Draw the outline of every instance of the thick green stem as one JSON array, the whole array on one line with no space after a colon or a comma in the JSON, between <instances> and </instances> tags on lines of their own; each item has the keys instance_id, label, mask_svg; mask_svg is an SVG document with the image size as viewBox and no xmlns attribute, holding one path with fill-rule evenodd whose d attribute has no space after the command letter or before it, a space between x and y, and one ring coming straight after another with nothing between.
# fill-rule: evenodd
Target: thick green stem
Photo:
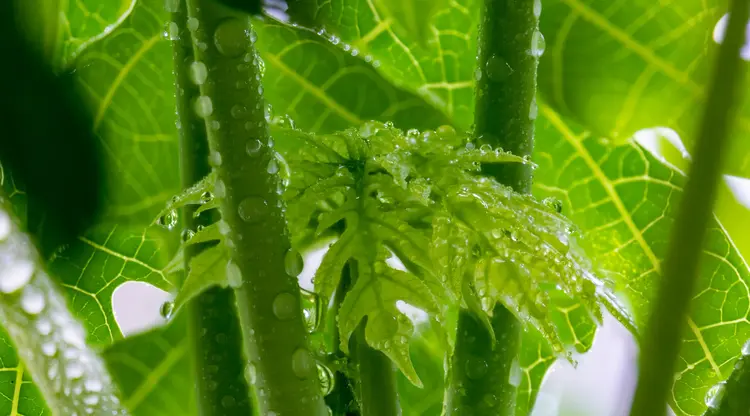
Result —
<instances>
[{"instance_id":1,"label":"thick green stem","mask_svg":"<svg viewBox=\"0 0 750 416\"><path fill-rule=\"evenodd\" d=\"M278 162L273 151L264 112L260 70L249 17L211 0L188 0L189 17L196 19L193 25L194 53L199 63L193 66L195 81L200 84L201 96L195 97L194 106L198 114L205 118L211 152L210 158L218 177L215 187L215 197L220 198L220 210L225 241L231 250L231 260L227 268L228 280L234 288L251 378L255 387L260 413L265 415L304 416L327 415L318 380L315 362L307 347L306 333L300 306L300 292L296 277L285 273L285 258L294 260L295 253L291 252L283 212Z\"/></svg>"},{"instance_id":2,"label":"thick green stem","mask_svg":"<svg viewBox=\"0 0 750 416\"><path fill-rule=\"evenodd\" d=\"M740 50L744 42L750 4L747 0L732 0L730 8L730 17L725 40L719 49L718 59L715 66L696 144L693 150L693 161L672 233L657 297L643 336L638 383L631 412L633 416L664 415L669 390L672 385L675 364L682 342L682 335L699 270L702 246L710 218L720 176L723 156L739 99L743 89L742 84L743 72L740 59Z\"/></svg>"},{"instance_id":3,"label":"thick green stem","mask_svg":"<svg viewBox=\"0 0 750 416\"><path fill-rule=\"evenodd\" d=\"M541 35L538 31L538 19L541 8L539 1L484 0L482 8L482 23L480 27L476 94L475 133L479 141L524 156L530 155L533 148L534 121L536 117L536 104L535 100L538 57L541 53ZM494 308L491 323L496 336L496 344L492 345L491 338L484 326L467 310L460 310L456 340L445 407L448 415L480 414L515 415L516 389L510 380L513 361L517 359L521 325L510 311L498 304ZM532 180L531 168L524 164L499 164L485 167L485 172L519 192L530 192Z\"/></svg>"},{"instance_id":4,"label":"thick green stem","mask_svg":"<svg viewBox=\"0 0 750 416\"><path fill-rule=\"evenodd\" d=\"M718 384L715 388L717 389L712 404L703 416L747 416L750 412L750 381L750 356L743 351L743 356L736 362L734 371L727 382L725 388Z\"/></svg>"},{"instance_id":5,"label":"thick green stem","mask_svg":"<svg viewBox=\"0 0 750 416\"><path fill-rule=\"evenodd\" d=\"M336 371L334 375L334 389L324 399L335 416L343 415L350 416L360 414L353 410L356 399L352 388L356 383L349 379L344 371ZM341 304L343 303L345 297L351 286L351 268L348 264L342 271L341 279L335 293L333 305L328 311L331 316L336 317ZM347 360L346 355L339 349L340 341L339 332L336 327L337 319L331 321L333 325L333 344L336 350L334 355L337 360Z\"/></svg>"},{"instance_id":6,"label":"thick green stem","mask_svg":"<svg viewBox=\"0 0 750 416\"><path fill-rule=\"evenodd\" d=\"M229 411L236 414L251 415L253 410L249 387L244 376L245 362L242 351L242 338L232 290L223 288L213 288L200 295L188 305L189 335L192 354L197 406L200 416L222 415ZM209 152L205 124L192 109L190 98L199 95L199 88L190 78L190 67L194 61L192 39L187 27L187 5L181 1L178 10L173 13L171 20L179 25L181 36L173 41L174 68L180 138L180 162L182 186L188 188L211 172L208 162ZM195 218L195 205L187 205L183 210L183 225L185 229L195 231L198 226L207 226L211 221L210 212ZM185 248L185 268L189 268L191 259L206 247L193 245Z\"/></svg>"},{"instance_id":7,"label":"thick green stem","mask_svg":"<svg viewBox=\"0 0 750 416\"><path fill-rule=\"evenodd\" d=\"M365 329L367 322L365 318L349 341L352 361L356 364L358 380L355 380L360 408L360 415L365 416L392 416L401 415L398 392L396 381L396 370L391 359L368 344L365 337ZM347 267L353 280L357 278L357 263L351 260Z\"/></svg>"}]
</instances>

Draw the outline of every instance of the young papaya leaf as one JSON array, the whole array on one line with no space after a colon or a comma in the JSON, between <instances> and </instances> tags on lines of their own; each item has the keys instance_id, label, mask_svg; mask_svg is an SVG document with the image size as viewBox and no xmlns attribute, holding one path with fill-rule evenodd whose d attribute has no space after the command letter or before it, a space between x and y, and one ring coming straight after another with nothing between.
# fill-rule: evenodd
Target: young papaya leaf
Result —
<instances>
[{"instance_id":1,"label":"young papaya leaf","mask_svg":"<svg viewBox=\"0 0 750 416\"><path fill-rule=\"evenodd\" d=\"M308 131L333 132L371 120L391 121L401 128L432 128L448 123L448 119L422 98L397 87L389 80L380 75L374 67L376 63L371 59L360 56L358 51L344 46L324 34L299 27L295 27L271 20L256 20L253 25L258 35L257 47L263 62L265 97L273 107L273 112L283 115L288 114L299 127Z\"/></svg>"},{"instance_id":2,"label":"young papaya leaf","mask_svg":"<svg viewBox=\"0 0 750 416\"><path fill-rule=\"evenodd\" d=\"M104 162L108 173L106 187L107 217L146 225L161 210L166 200L179 191L178 151L174 113L175 104L173 78L168 68L173 66L170 40L164 36L168 13L163 0L140 0L131 4L132 8L120 23L108 31L106 36L89 46L76 58L75 79L90 105L93 115L93 129L100 139L106 155ZM179 37L179 33L166 34Z\"/></svg>"},{"instance_id":3,"label":"young papaya leaf","mask_svg":"<svg viewBox=\"0 0 750 416\"><path fill-rule=\"evenodd\" d=\"M447 116L451 123L462 130L468 130L473 121L475 71L477 43L477 29L480 2L476 0L460 0L448 2L447 6L430 14L420 7L413 17L400 13L398 17L384 12L383 8L392 3L418 5L420 0L406 0L401 2L362 0L297 0L289 4L291 16L324 31L323 35L329 37L333 43L373 64L382 75L392 83L416 94ZM409 26L423 28L411 31ZM406 19L414 23L404 24ZM423 41L420 32L427 37Z\"/></svg>"},{"instance_id":4,"label":"young papaya leaf","mask_svg":"<svg viewBox=\"0 0 750 416\"><path fill-rule=\"evenodd\" d=\"M536 159L541 165L536 174L535 192L541 195L554 196L562 201L565 212L580 228L589 243L591 252L599 267L616 285L614 290L626 296L631 304L636 324L641 326L646 321L661 272L661 263L666 252L668 237L685 179L681 172L657 159L633 141L627 141L615 146L563 118L549 106L542 105L537 132L538 143ZM746 340L750 337L750 325L747 319L750 298L746 289L750 278L750 270L721 223L717 220L712 223L704 244L701 271L687 324L670 401L670 405L677 415L699 415L706 410L705 396L712 386L729 376Z\"/></svg>"},{"instance_id":5,"label":"young papaya leaf","mask_svg":"<svg viewBox=\"0 0 750 416\"><path fill-rule=\"evenodd\" d=\"M19 359L12 342L6 331L0 325L0 414L14 415L12 414L27 415L52 416L53 415L39 389L32 381L26 368Z\"/></svg>"},{"instance_id":6,"label":"young papaya leaf","mask_svg":"<svg viewBox=\"0 0 750 416\"><path fill-rule=\"evenodd\" d=\"M559 113L569 116L594 134L617 140L625 140L638 130L658 126L671 127L682 137L689 151L697 135L698 119L703 107L709 74L721 34L717 24L728 8L727 1L706 2L702 0L684 0L665 3L643 2L629 2L626 7L614 6L609 2L594 0L548 0L543 2L544 8L540 23L548 47L539 69L539 86L545 100ZM726 170L738 176L750 176L750 98L746 98L741 108L732 142L733 150L727 153Z\"/></svg>"}]
</instances>

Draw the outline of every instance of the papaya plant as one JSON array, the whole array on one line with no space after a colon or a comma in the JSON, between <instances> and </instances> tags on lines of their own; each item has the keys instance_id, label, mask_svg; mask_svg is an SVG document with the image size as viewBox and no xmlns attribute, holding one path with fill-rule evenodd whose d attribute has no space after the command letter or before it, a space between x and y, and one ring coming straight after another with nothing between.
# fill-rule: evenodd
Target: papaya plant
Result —
<instances>
[{"instance_id":1,"label":"papaya plant","mask_svg":"<svg viewBox=\"0 0 750 416\"><path fill-rule=\"evenodd\" d=\"M591 347L605 313L613 316L635 336L641 347L639 378L630 414L659 416L669 406L676 415L737 415L749 412L748 389L750 242L743 232L749 214L720 182L721 174L748 178L747 103L742 87L750 49L748 0L706 0L611 2L596 0L244 0L147 0L47 2L40 8L15 0L0 4L3 64L3 133L0 152L0 415L47 415L529 415L544 377L554 360L574 361ZM161 310L165 323L140 334L123 336L113 298L126 282L143 282L172 294Z\"/></svg>"}]
</instances>

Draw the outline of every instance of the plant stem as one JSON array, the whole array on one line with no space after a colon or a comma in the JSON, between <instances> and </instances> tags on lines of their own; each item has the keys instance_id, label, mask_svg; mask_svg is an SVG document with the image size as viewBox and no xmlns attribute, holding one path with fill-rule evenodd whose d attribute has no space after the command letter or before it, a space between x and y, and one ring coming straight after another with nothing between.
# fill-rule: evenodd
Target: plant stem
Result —
<instances>
[{"instance_id":1,"label":"plant stem","mask_svg":"<svg viewBox=\"0 0 750 416\"><path fill-rule=\"evenodd\" d=\"M722 392L718 394L716 400L719 406L710 406L703 416L746 416L750 411L750 378L750 356L743 353L742 357L736 362L734 370Z\"/></svg>"},{"instance_id":2,"label":"plant stem","mask_svg":"<svg viewBox=\"0 0 750 416\"><path fill-rule=\"evenodd\" d=\"M356 365L358 378L355 382L360 408L360 415L365 416L391 416L401 415L398 392L396 381L396 370L391 360L386 355L370 346L366 341L365 330L368 319L364 319L359 325L349 342L352 360ZM355 279L358 274L356 262L350 261L347 266L351 277Z\"/></svg>"},{"instance_id":3,"label":"plant stem","mask_svg":"<svg viewBox=\"0 0 750 416\"><path fill-rule=\"evenodd\" d=\"M188 304L188 331L192 354L197 406L202 416L223 415L229 410L236 414L251 415L253 410L249 387L244 376L245 361L242 352L242 337L232 290L224 288L211 288ZM209 151L204 121L198 117L191 107L190 97L199 95L199 87L190 80L190 65L194 62L192 38L187 28L187 7L185 2L179 2L179 9L172 14L172 21L180 25L180 38L173 41L173 51L180 139L180 162L182 186L188 188L211 172L208 162ZM187 205L183 210L183 224L186 229L195 231L196 227L210 225L212 218L208 212L195 219L195 205ZM192 245L185 248L185 268L189 270L191 258L204 249L206 245Z\"/></svg>"},{"instance_id":4,"label":"plant stem","mask_svg":"<svg viewBox=\"0 0 750 416\"><path fill-rule=\"evenodd\" d=\"M291 254L283 211L278 162L273 151L264 112L265 108L260 81L261 75L249 17L211 0L188 0L189 17L197 19L197 28L194 32L194 53L199 62L195 79L201 84L201 97L195 97L195 110L205 118L211 152L210 159L218 176L214 189L216 198L220 198L220 210L227 244L231 251L231 260L227 267L228 280L234 288L251 378L256 389L259 411L264 415L304 416L327 415L327 409L322 398L314 360L307 347L306 334L300 306L300 292L296 277L285 273L285 257Z\"/></svg>"},{"instance_id":5,"label":"plant stem","mask_svg":"<svg viewBox=\"0 0 750 416\"><path fill-rule=\"evenodd\" d=\"M334 415L357 415L360 413L352 411L352 406L356 399L352 387L356 384L346 376L345 372L339 371L334 372L334 390L324 398L326 402L331 409ZM335 318L338 314L339 309L347 293L351 286L351 263L343 267L341 279L335 293L333 307L326 312ZM340 336L337 327L337 320L334 319L330 321L333 325L333 341L332 343L335 347L335 358L341 360L349 360L346 356L340 349Z\"/></svg>"},{"instance_id":6,"label":"plant stem","mask_svg":"<svg viewBox=\"0 0 750 416\"><path fill-rule=\"evenodd\" d=\"M664 263L664 270L656 300L643 336L638 383L631 412L633 416L664 415L669 390L672 385L676 359L680 350L683 330L699 269L702 245L711 216L712 209L721 172L722 160L742 88L742 71L740 59L740 49L744 43L750 5L748 0L732 0L730 7L730 16L726 37L720 48L709 90L696 145L692 153L694 157L676 220L672 230L669 248Z\"/></svg>"},{"instance_id":7,"label":"plant stem","mask_svg":"<svg viewBox=\"0 0 750 416\"><path fill-rule=\"evenodd\" d=\"M4 367L15 366L18 381L32 379L42 394L47 405L54 415L86 414L91 412L90 400L95 401L97 414L118 415L127 415L117 395L116 388L100 356L86 345L84 328L69 311L65 297L42 265L38 254L30 238L20 231L4 194L0 191L0 321L10 337L20 358L20 363L4 363Z\"/></svg>"},{"instance_id":8,"label":"plant stem","mask_svg":"<svg viewBox=\"0 0 750 416\"><path fill-rule=\"evenodd\" d=\"M475 134L480 142L500 147L517 155L530 155L533 148L536 82L538 58L531 53L533 40L538 37L538 2L528 1L484 0L482 7L482 23L480 27L476 95ZM516 388L509 382L513 361L517 359L520 334L520 322L501 303L494 306L491 323L496 336L496 344L492 345L490 335L482 324L467 310L460 311L445 408L448 415L480 414L515 415ZM524 164L499 164L485 167L484 171L518 192L530 192L532 180L531 168Z\"/></svg>"}]
</instances>

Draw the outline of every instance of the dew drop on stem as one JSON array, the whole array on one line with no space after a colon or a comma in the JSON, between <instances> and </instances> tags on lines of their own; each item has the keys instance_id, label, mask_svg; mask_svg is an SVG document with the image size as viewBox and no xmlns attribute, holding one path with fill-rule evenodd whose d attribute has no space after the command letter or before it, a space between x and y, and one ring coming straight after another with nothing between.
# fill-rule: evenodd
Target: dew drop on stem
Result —
<instances>
[{"instance_id":1,"label":"dew drop on stem","mask_svg":"<svg viewBox=\"0 0 750 416\"><path fill-rule=\"evenodd\" d=\"M239 203L237 210L238 210L238 214L243 221L250 223L254 223L262 221L269 215L270 209L267 201L260 197L251 196L246 198Z\"/></svg>"},{"instance_id":2,"label":"dew drop on stem","mask_svg":"<svg viewBox=\"0 0 750 416\"><path fill-rule=\"evenodd\" d=\"M475 356L470 356L467 360L465 364L465 371L466 375L469 379L476 380L480 379L486 375L488 370L488 366L487 362L483 359Z\"/></svg>"},{"instance_id":3,"label":"dew drop on stem","mask_svg":"<svg viewBox=\"0 0 750 416\"><path fill-rule=\"evenodd\" d=\"M517 358L512 361L509 377L508 383L513 386L516 387L520 386L522 379L522 371L521 367Z\"/></svg>"},{"instance_id":4,"label":"dew drop on stem","mask_svg":"<svg viewBox=\"0 0 750 416\"><path fill-rule=\"evenodd\" d=\"M222 162L222 157L220 153L216 151L210 151L209 156L209 161L210 165L214 167L218 167L221 166Z\"/></svg>"},{"instance_id":5,"label":"dew drop on stem","mask_svg":"<svg viewBox=\"0 0 750 416\"><path fill-rule=\"evenodd\" d=\"M238 265L233 261L230 260L226 266L226 275L227 281L230 286L234 288L238 288L242 286L243 281L241 272Z\"/></svg>"},{"instance_id":6,"label":"dew drop on stem","mask_svg":"<svg viewBox=\"0 0 750 416\"><path fill-rule=\"evenodd\" d=\"M546 48L546 42L544 37L542 33L537 29L532 36L530 54L537 58L542 56Z\"/></svg>"},{"instance_id":7,"label":"dew drop on stem","mask_svg":"<svg viewBox=\"0 0 750 416\"><path fill-rule=\"evenodd\" d=\"M297 299L292 293L284 292L279 294L274 298L272 306L274 316L278 319L283 321L292 319L296 316L299 306Z\"/></svg>"},{"instance_id":8,"label":"dew drop on stem","mask_svg":"<svg viewBox=\"0 0 750 416\"><path fill-rule=\"evenodd\" d=\"M236 18L229 18L220 22L214 33L214 43L218 51L223 55L229 57L237 57L247 52L251 44L251 33L249 25L247 21Z\"/></svg>"},{"instance_id":9,"label":"dew drop on stem","mask_svg":"<svg viewBox=\"0 0 750 416\"><path fill-rule=\"evenodd\" d=\"M160 307L160 314L163 318L167 319L171 318L174 306L174 303L170 301L165 301Z\"/></svg>"},{"instance_id":10,"label":"dew drop on stem","mask_svg":"<svg viewBox=\"0 0 750 416\"><path fill-rule=\"evenodd\" d=\"M204 84L208 76L207 66L201 61L196 61L191 64L189 69L190 77L193 83L200 86L200 85Z\"/></svg>"},{"instance_id":11,"label":"dew drop on stem","mask_svg":"<svg viewBox=\"0 0 750 416\"><path fill-rule=\"evenodd\" d=\"M33 315L37 315L44 310L46 301L45 300L44 294L40 291L32 287L26 287L23 292L21 296L20 302L22 310L28 314Z\"/></svg>"},{"instance_id":12,"label":"dew drop on stem","mask_svg":"<svg viewBox=\"0 0 750 416\"><path fill-rule=\"evenodd\" d=\"M199 27L200 23L198 19L193 17L191 17L187 19L187 25L188 29L192 32L196 31Z\"/></svg>"},{"instance_id":13,"label":"dew drop on stem","mask_svg":"<svg viewBox=\"0 0 750 416\"><path fill-rule=\"evenodd\" d=\"M211 98L207 96L199 96L194 103L194 110L199 117L204 118L211 116L213 113L213 104Z\"/></svg>"},{"instance_id":14,"label":"dew drop on stem","mask_svg":"<svg viewBox=\"0 0 750 416\"><path fill-rule=\"evenodd\" d=\"M315 369L316 365L315 361L310 353L307 349L303 348L299 348L292 354L292 369L295 375L300 378L306 378L312 374Z\"/></svg>"},{"instance_id":15,"label":"dew drop on stem","mask_svg":"<svg viewBox=\"0 0 750 416\"><path fill-rule=\"evenodd\" d=\"M13 293L23 288L31 279L34 273L34 266L32 262L22 259L11 259L0 265L0 292L6 294Z\"/></svg>"},{"instance_id":16,"label":"dew drop on stem","mask_svg":"<svg viewBox=\"0 0 750 416\"><path fill-rule=\"evenodd\" d=\"M293 249L289 249L285 255L284 261L285 263L285 270L288 275L293 277L297 277L302 271L304 266L304 262L302 257L298 250Z\"/></svg>"},{"instance_id":17,"label":"dew drop on stem","mask_svg":"<svg viewBox=\"0 0 750 416\"><path fill-rule=\"evenodd\" d=\"M329 394L333 391L335 385L334 381L335 379L332 371L326 366L320 363L317 363L317 369L319 381L321 388L322 395L325 396Z\"/></svg>"},{"instance_id":18,"label":"dew drop on stem","mask_svg":"<svg viewBox=\"0 0 750 416\"><path fill-rule=\"evenodd\" d=\"M157 224L163 228L170 230L174 229L178 221L178 215L177 211L173 209L174 210L170 210L163 215L158 218Z\"/></svg>"},{"instance_id":19,"label":"dew drop on stem","mask_svg":"<svg viewBox=\"0 0 750 416\"><path fill-rule=\"evenodd\" d=\"M539 18L541 14L542 10L542 1L540 0L534 0L533 7L533 13L536 18Z\"/></svg>"},{"instance_id":20,"label":"dew drop on stem","mask_svg":"<svg viewBox=\"0 0 750 416\"><path fill-rule=\"evenodd\" d=\"M502 82L508 79L508 77L513 73L513 69L510 66L505 59L497 55L492 55L487 61L485 65L488 78L494 82Z\"/></svg>"}]
</instances>

